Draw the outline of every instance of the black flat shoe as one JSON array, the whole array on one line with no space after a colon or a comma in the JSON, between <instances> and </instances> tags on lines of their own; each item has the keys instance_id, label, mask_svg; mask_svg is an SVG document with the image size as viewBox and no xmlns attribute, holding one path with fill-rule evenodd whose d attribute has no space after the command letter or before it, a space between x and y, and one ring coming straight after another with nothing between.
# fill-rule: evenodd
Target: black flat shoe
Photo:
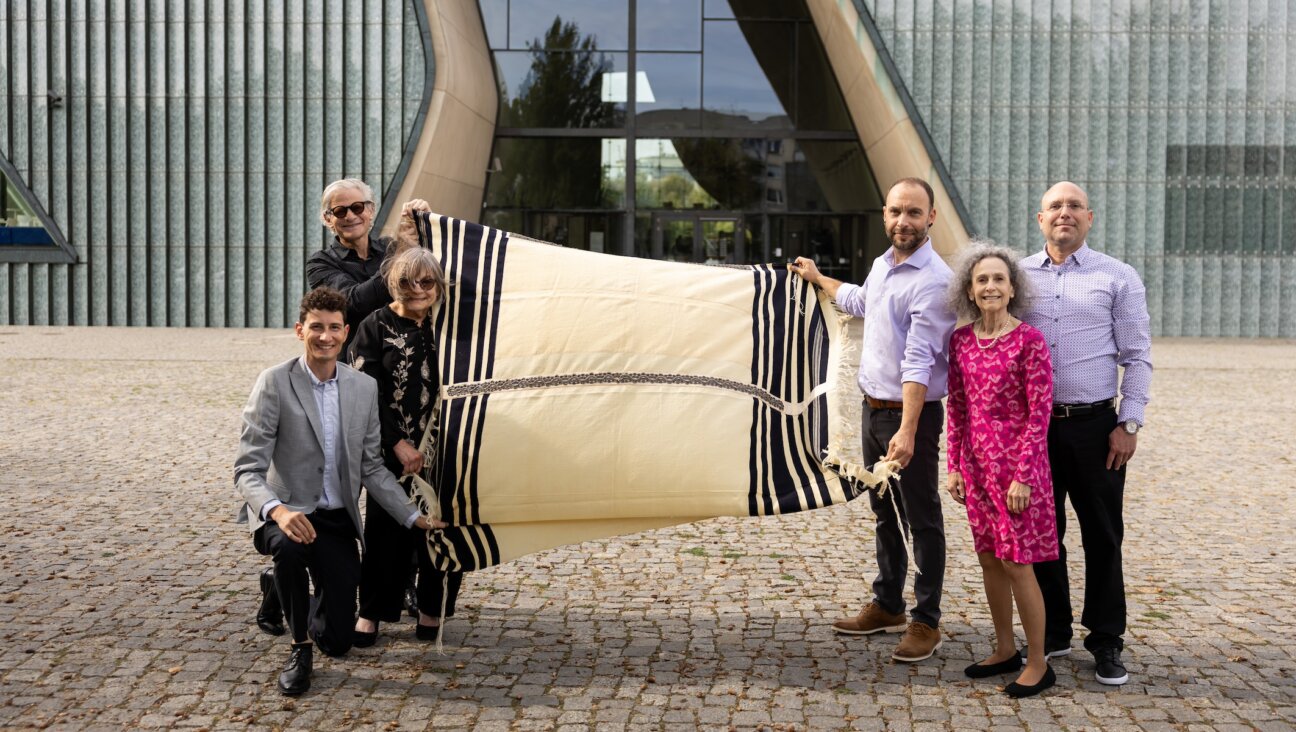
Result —
<instances>
[{"instance_id":1,"label":"black flat shoe","mask_svg":"<svg viewBox=\"0 0 1296 732\"><path fill-rule=\"evenodd\" d=\"M435 641L437 637L439 626L428 626L421 624L416 624L416 639L424 641Z\"/></svg>"},{"instance_id":2,"label":"black flat shoe","mask_svg":"<svg viewBox=\"0 0 1296 732\"><path fill-rule=\"evenodd\" d=\"M256 618L257 625L263 632L275 636L285 635L286 629L283 622L283 611L274 584L274 567L268 567L261 573L259 579L262 596L261 603Z\"/></svg>"},{"instance_id":3,"label":"black flat shoe","mask_svg":"<svg viewBox=\"0 0 1296 732\"><path fill-rule=\"evenodd\" d=\"M967 666L964 670L965 675L970 678L977 679L986 678L1020 670L1024 663L1020 652L1016 652L1013 657L993 664L987 664L977 663Z\"/></svg>"},{"instance_id":4,"label":"black flat shoe","mask_svg":"<svg viewBox=\"0 0 1296 732\"><path fill-rule=\"evenodd\" d=\"M353 630L353 637L352 646L358 648L366 648L375 645L378 636L379 622L375 620L374 624L375 628L373 632L364 632Z\"/></svg>"},{"instance_id":5,"label":"black flat shoe","mask_svg":"<svg viewBox=\"0 0 1296 732\"><path fill-rule=\"evenodd\" d=\"M290 657L278 679L278 688L284 696L297 696L309 690L311 677L313 669L313 652L311 643L293 643Z\"/></svg>"},{"instance_id":6,"label":"black flat shoe","mask_svg":"<svg viewBox=\"0 0 1296 732\"><path fill-rule=\"evenodd\" d=\"M1009 697L1016 698L1023 698L1037 695L1043 691L1055 685L1056 681L1056 676L1051 666L1048 666L1044 675L1038 683L1027 686L1012 682L1005 687L1005 692Z\"/></svg>"}]
</instances>

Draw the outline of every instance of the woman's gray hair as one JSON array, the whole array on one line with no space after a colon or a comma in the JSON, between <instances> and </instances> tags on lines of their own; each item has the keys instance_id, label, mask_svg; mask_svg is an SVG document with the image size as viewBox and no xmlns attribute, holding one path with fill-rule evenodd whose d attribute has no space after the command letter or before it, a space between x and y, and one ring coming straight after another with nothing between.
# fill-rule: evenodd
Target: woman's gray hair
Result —
<instances>
[{"instance_id":1,"label":"woman's gray hair","mask_svg":"<svg viewBox=\"0 0 1296 732\"><path fill-rule=\"evenodd\" d=\"M329 183L322 192L320 206L320 216L322 221L326 221L325 215L330 208L333 196L339 191L345 189L354 189L361 193L365 200L377 207L378 203L375 199L372 189L367 183L357 178L343 178Z\"/></svg>"},{"instance_id":2,"label":"woman's gray hair","mask_svg":"<svg viewBox=\"0 0 1296 732\"><path fill-rule=\"evenodd\" d=\"M1030 287L1019 263L1019 256L1010 248L986 239L973 239L961 255L955 266L948 293L949 304L961 321L965 322L978 320L981 314L979 309L969 296L969 290L972 284L972 273L976 265L986 258L998 258L1008 266L1009 281L1014 293L1008 304L1008 313L1020 319L1027 309Z\"/></svg>"},{"instance_id":3,"label":"woman's gray hair","mask_svg":"<svg viewBox=\"0 0 1296 732\"><path fill-rule=\"evenodd\" d=\"M447 283L442 266L431 250L421 247L411 247L392 257L387 257L381 266L381 271L393 300L402 301L406 292L400 285L402 280L410 281L430 277L436 281L437 300L443 299L446 294Z\"/></svg>"}]
</instances>

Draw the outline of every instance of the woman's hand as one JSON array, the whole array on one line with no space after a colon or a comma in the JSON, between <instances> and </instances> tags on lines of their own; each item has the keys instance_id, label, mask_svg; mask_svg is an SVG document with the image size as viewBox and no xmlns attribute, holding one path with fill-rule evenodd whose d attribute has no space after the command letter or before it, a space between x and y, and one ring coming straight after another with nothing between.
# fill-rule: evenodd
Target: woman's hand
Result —
<instances>
[{"instance_id":1,"label":"woman's hand","mask_svg":"<svg viewBox=\"0 0 1296 732\"><path fill-rule=\"evenodd\" d=\"M1026 509L1029 504L1032 487L1017 481L1013 481L1010 486L1006 496L1006 503L1008 511L1012 513L1020 513Z\"/></svg>"},{"instance_id":2,"label":"woman's hand","mask_svg":"<svg viewBox=\"0 0 1296 732\"><path fill-rule=\"evenodd\" d=\"M947 489L954 500L961 505L965 505L966 499L966 493L964 481L960 473L956 472L949 472L947 479Z\"/></svg>"},{"instance_id":3,"label":"woman's hand","mask_svg":"<svg viewBox=\"0 0 1296 732\"><path fill-rule=\"evenodd\" d=\"M423 469L423 456L413 444L408 440L401 440L395 445L394 452L398 460L402 463L403 475L415 474Z\"/></svg>"}]
</instances>

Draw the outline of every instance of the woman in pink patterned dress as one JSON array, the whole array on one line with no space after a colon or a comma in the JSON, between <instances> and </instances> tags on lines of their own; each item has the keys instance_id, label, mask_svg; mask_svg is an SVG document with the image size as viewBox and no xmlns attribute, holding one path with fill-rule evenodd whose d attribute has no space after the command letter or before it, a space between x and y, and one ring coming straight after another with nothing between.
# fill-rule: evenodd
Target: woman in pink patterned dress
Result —
<instances>
[{"instance_id":1,"label":"woman in pink patterned dress","mask_svg":"<svg viewBox=\"0 0 1296 732\"><path fill-rule=\"evenodd\" d=\"M1056 678L1044 655L1044 606L1032 563L1057 559L1059 551L1046 440L1052 400L1052 370L1049 350L1042 334L1016 317L1025 309L1025 279L1011 250L980 241L970 249L951 283L951 303L969 323L951 335L948 412L948 489L955 501L965 504L996 633L996 649L989 658L966 667L966 676L980 678L1020 671L1018 678L1004 689L1010 697L1032 696L1055 684ZM1013 631L1012 605L1015 598L1029 653L1024 666Z\"/></svg>"}]
</instances>

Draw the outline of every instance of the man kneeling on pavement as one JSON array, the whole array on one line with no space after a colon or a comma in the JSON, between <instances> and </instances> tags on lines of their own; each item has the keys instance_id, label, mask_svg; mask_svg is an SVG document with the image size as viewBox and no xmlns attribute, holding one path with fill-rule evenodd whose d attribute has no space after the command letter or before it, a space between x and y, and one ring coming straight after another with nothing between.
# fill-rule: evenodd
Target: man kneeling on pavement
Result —
<instances>
[{"instance_id":1,"label":"man kneeling on pavement","mask_svg":"<svg viewBox=\"0 0 1296 732\"><path fill-rule=\"evenodd\" d=\"M313 663L312 644L327 656L342 656L351 648L360 562L357 546L363 537L358 502L361 485L399 522L425 530L446 526L422 515L410 502L382 461L376 381L338 361L349 330L345 322L346 298L336 290L321 286L303 296L295 329L305 354L261 372L245 407L234 477L257 551L274 559L273 589L283 607L291 635L291 655L277 682L282 694L296 696L309 690ZM314 598L309 595L308 578L315 584Z\"/></svg>"}]
</instances>

